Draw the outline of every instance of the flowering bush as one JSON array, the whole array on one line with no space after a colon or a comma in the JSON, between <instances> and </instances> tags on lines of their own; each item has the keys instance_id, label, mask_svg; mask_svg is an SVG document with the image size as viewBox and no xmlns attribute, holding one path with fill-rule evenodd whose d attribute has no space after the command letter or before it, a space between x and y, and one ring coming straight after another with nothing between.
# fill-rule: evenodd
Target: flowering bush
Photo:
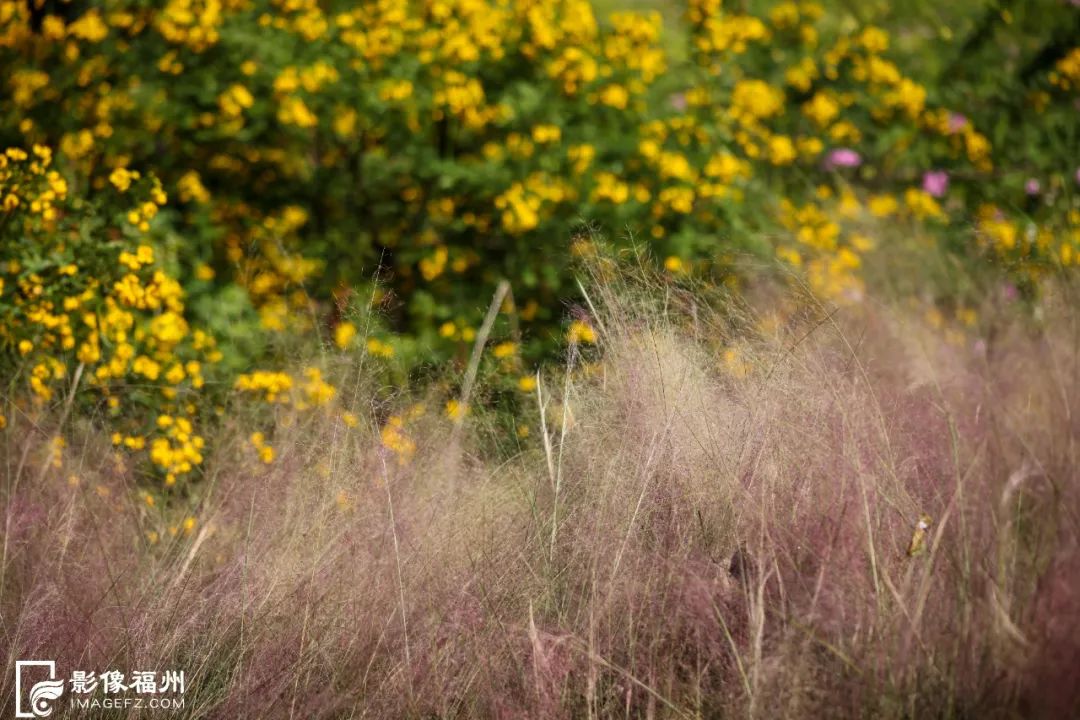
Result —
<instances>
[{"instance_id":1,"label":"flowering bush","mask_svg":"<svg viewBox=\"0 0 1080 720\"><path fill-rule=\"evenodd\" d=\"M890 35L880 27L842 27L815 3L780 2L755 13L727 9L719 0L692 0L686 9L695 70L669 67L658 14L617 13L600 22L586 0L321 3L299 0L170 0L158 8L116 0L98 8L75 2L31 13L23 2L0 2L0 55L11 69L1 123L12 140L54 144L78 171L125 169L156 172L179 203L173 221L185 240L177 276L185 285L201 273L221 286L236 281L246 289L266 329L308 328L308 303L364 288L378 272L393 328L419 338L424 349L446 358L466 336L439 328L473 328L498 277L511 280L521 322L539 331L528 336L530 355L549 345L558 299L572 290L562 253L579 221L644 238L674 273L690 269L727 274L731 251L772 250L794 264L805 264L815 287L832 297L858 287L857 259L870 245L856 234L804 223L779 201L786 197L809 216L837 214L826 198L841 198L850 215L868 196L845 191L847 181L871 188L873 216L906 215L919 222L944 220L940 184L923 183L922 172L940 166L978 186L995 167L988 137L966 116L930 104L931 92L903 72L890 55ZM1045 79L1069 98L1078 84L1070 54ZM1048 247L1026 244L1071 262L1075 239L1059 237ZM794 230L770 249L748 231L779 232ZM395 350L382 336L372 350L386 356Z\"/></svg>"},{"instance_id":2,"label":"flowering bush","mask_svg":"<svg viewBox=\"0 0 1080 720\"><path fill-rule=\"evenodd\" d=\"M16 410L32 414L65 400L108 417L114 444L131 451L145 451L168 487L202 463L204 438L193 428L203 404L204 369L222 358L211 336L187 324L182 286L163 269L146 234L167 198L158 181L119 167L108 175L106 187L90 201L71 193L68 182L54 167L51 149L35 145L29 151L10 147L0 155L0 196L4 211L0 224L0 347L0 370L15 383L26 382L29 400Z\"/></svg>"},{"instance_id":3,"label":"flowering bush","mask_svg":"<svg viewBox=\"0 0 1080 720\"><path fill-rule=\"evenodd\" d=\"M179 202L177 223L186 240L179 277L190 278L204 265L246 288L270 331L306 323L306 314L291 312L339 287L361 287L381 267L396 325L449 352L468 335L437 332L449 322L464 330L477 322L476 299L500 274L512 279L525 322L553 320L549 301L565 291L566 267L546 252L564 244L570 230L566 220L578 215L615 227L633 218L650 191L639 182L632 187L619 179L634 156L634 134L649 106L644 94L664 67L657 18L623 13L601 32L587 1L559 0L503 6L473 1L404 5L392 2L342 3L332 12L313 2L172 2L157 10L122 1L43 18L38 29L21 2L3 3L3 59L17 69L5 89L12 102L3 122L13 135L55 143L83 173L98 167L154 169Z\"/></svg>"},{"instance_id":4,"label":"flowering bush","mask_svg":"<svg viewBox=\"0 0 1080 720\"><path fill-rule=\"evenodd\" d=\"M213 335L189 323L185 292L155 249L162 241L150 228L168 200L157 178L121 168L111 171L92 201L71 192L69 182L55 168L50 148L36 144L29 151L10 147L0 155L0 248L0 373L11 381L6 389L14 404L0 408L0 430L12 412L39 419L60 405L104 420L121 464L125 453L141 459L164 490L197 473L206 449L204 426L213 421L209 408L223 398L208 386L203 372L220 366L224 357ZM356 418L335 405L336 391L318 367L307 367L298 378L286 373L259 370L234 377L226 370L214 373L260 406L287 406L293 413L319 408L340 414L342 420L355 426ZM263 461L273 461L274 449L261 432L252 443ZM55 450L65 447L63 435L56 435ZM54 453L54 464L62 466L62 453Z\"/></svg>"}]
</instances>

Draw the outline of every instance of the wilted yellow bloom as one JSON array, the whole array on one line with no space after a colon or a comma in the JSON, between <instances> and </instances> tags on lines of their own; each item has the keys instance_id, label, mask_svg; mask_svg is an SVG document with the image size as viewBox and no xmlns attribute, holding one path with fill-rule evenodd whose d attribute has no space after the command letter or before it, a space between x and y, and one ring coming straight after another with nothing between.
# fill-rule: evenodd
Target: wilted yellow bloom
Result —
<instances>
[{"instance_id":1,"label":"wilted yellow bloom","mask_svg":"<svg viewBox=\"0 0 1080 720\"><path fill-rule=\"evenodd\" d=\"M908 557L914 557L924 553L926 550L926 535L932 521L929 515L923 514L918 519L910 542L907 551Z\"/></svg>"}]
</instances>

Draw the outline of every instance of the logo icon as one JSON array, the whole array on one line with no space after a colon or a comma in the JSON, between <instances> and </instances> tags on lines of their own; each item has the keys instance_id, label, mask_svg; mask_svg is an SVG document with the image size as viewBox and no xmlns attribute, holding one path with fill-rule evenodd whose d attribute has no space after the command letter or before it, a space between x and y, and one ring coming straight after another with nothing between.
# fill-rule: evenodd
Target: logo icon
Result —
<instances>
[{"instance_id":1,"label":"logo icon","mask_svg":"<svg viewBox=\"0 0 1080 720\"><path fill-rule=\"evenodd\" d=\"M64 693L65 680L56 678L55 661L27 660L18 660L15 664L16 718L48 717L53 711L52 703ZM29 668L46 668L49 678L30 685L24 707L24 673L30 680L35 675L43 675L40 671L36 672L28 671Z\"/></svg>"}]
</instances>

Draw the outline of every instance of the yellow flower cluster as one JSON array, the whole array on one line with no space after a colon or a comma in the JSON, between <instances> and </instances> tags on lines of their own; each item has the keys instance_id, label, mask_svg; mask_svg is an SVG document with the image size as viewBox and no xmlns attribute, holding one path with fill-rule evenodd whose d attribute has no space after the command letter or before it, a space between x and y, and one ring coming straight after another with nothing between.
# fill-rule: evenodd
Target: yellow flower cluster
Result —
<instances>
[{"instance_id":1,"label":"yellow flower cluster","mask_svg":"<svg viewBox=\"0 0 1080 720\"><path fill-rule=\"evenodd\" d=\"M416 404L408 408L404 413L391 415L380 430L380 439L382 446L396 454L399 465L406 465L412 460L417 448L415 442L409 435L407 431L407 423L412 422L421 417L425 412L425 407L421 404Z\"/></svg>"},{"instance_id":2,"label":"yellow flower cluster","mask_svg":"<svg viewBox=\"0 0 1080 720\"><path fill-rule=\"evenodd\" d=\"M296 379L287 373L278 371L258 371L239 375L234 384L234 389L259 397L268 403L291 405L298 410L324 406L331 402L336 394L336 389L323 378L321 369L310 367L303 371L303 380Z\"/></svg>"},{"instance_id":3,"label":"yellow flower cluster","mask_svg":"<svg viewBox=\"0 0 1080 720\"><path fill-rule=\"evenodd\" d=\"M1080 209L1073 209L1068 212L1061 227L1038 227L1032 223L1010 217L1000 207L987 203L978 207L976 229L980 245L999 257L1016 261L1038 255L1053 257L1062 267L1072 267L1080 265ZM1027 263L1016 263L1024 269L1029 280L1038 280L1041 270L1038 265Z\"/></svg>"},{"instance_id":4,"label":"yellow flower cluster","mask_svg":"<svg viewBox=\"0 0 1080 720\"><path fill-rule=\"evenodd\" d=\"M67 183L58 171L51 169L52 149L44 146L34 145L30 153L16 147L6 149L0 156L0 210L9 214L24 205L32 215L48 222L56 219L56 204L66 199L68 190Z\"/></svg>"},{"instance_id":5,"label":"yellow flower cluster","mask_svg":"<svg viewBox=\"0 0 1080 720\"><path fill-rule=\"evenodd\" d=\"M250 437L250 442L255 449L261 461L266 464L272 463L275 458L275 453L274 448L265 441L265 435L261 432L253 432Z\"/></svg>"},{"instance_id":6,"label":"yellow flower cluster","mask_svg":"<svg viewBox=\"0 0 1080 720\"><path fill-rule=\"evenodd\" d=\"M62 384L69 394L75 384L88 391L76 395L87 402L104 402L117 447L135 453L148 449L147 457L169 486L195 470L202 460L203 439L192 429L198 410L192 396L204 387L203 363L216 363L221 357L211 337L188 327L181 285L158 267L153 245L125 234L125 228L100 224L92 209L80 200L68 198L67 181L51 168L52 149L37 145L29 151L11 147L0 155L0 198L8 198L0 222L5 234L0 243L0 344L9 344L18 349L18 362L26 365L27 390L37 410L46 410ZM147 220L167 200L158 183L122 166L111 171L106 182L115 194L104 194L103 201L120 218L134 200ZM71 32L91 33L90 20ZM25 258L50 258L45 264L36 259L31 271ZM143 414L148 407L159 411L153 418Z\"/></svg>"},{"instance_id":7,"label":"yellow flower cluster","mask_svg":"<svg viewBox=\"0 0 1080 720\"><path fill-rule=\"evenodd\" d=\"M314 367L310 367L304 370L305 381L301 386L303 398L295 404L298 410L302 410L312 406L317 407L327 405L336 396L336 389L323 378L321 370Z\"/></svg>"},{"instance_id":8,"label":"yellow flower cluster","mask_svg":"<svg viewBox=\"0 0 1080 720\"><path fill-rule=\"evenodd\" d=\"M261 394L265 401L271 403L278 402L287 404L289 400L289 392L293 387L293 379L288 373L271 371L256 371L252 373L239 375L234 386L237 390Z\"/></svg>"},{"instance_id":9,"label":"yellow flower cluster","mask_svg":"<svg viewBox=\"0 0 1080 720\"><path fill-rule=\"evenodd\" d=\"M1063 90L1080 89L1080 47L1075 47L1056 63L1054 68L1049 75L1050 82L1055 86Z\"/></svg>"},{"instance_id":10,"label":"yellow flower cluster","mask_svg":"<svg viewBox=\"0 0 1080 720\"><path fill-rule=\"evenodd\" d=\"M220 0L168 0L161 13L156 16L155 27L167 41L173 44L185 46L196 53L202 52L217 43L220 37L218 27L222 21L224 3ZM237 6L241 5L234 0L229 4Z\"/></svg>"},{"instance_id":11,"label":"yellow flower cluster","mask_svg":"<svg viewBox=\"0 0 1080 720\"><path fill-rule=\"evenodd\" d=\"M171 416L163 414L158 416L156 423L162 434L152 440L149 454L151 461L165 473L165 484L169 486L174 485L178 477L187 474L196 466L203 462L201 451L205 445L202 437L193 433L192 424L188 418Z\"/></svg>"},{"instance_id":12,"label":"yellow flower cluster","mask_svg":"<svg viewBox=\"0 0 1080 720\"><path fill-rule=\"evenodd\" d=\"M818 189L819 202L797 206L788 199L782 200L780 208L780 221L793 235L796 244L780 244L776 250L777 258L796 268L802 269L810 287L815 293L834 301L851 301L860 299L864 291L863 281L858 272L862 265L862 255L873 249L873 242L857 232L844 233L840 222L833 219L857 221L869 212L850 190L845 190L834 204L825 205L834 197L832 191L825 186Z\"/></svg>"},{"instance_id":13,"label":"yellow flower cluster","mask_svg":"<svg viewBox=\"0 0 1080 720\"><path fill-rule=\"evenodd\" d=\"M597 338L596 333L592 326L587 322L580 320L576 320L571 323L567 333L567 341L571 343L584 343L591 344L595 343Z\"/></svg>"}]
</instances>

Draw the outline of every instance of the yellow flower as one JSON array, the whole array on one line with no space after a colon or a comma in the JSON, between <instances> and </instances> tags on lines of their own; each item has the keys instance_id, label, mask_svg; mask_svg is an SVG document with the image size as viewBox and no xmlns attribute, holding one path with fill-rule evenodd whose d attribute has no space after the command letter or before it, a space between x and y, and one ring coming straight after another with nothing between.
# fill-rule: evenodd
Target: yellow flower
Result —
<instances>
[{"instance_id":1,"label":"yellow flower","mask_svg":"<svg viewBox=\"0 0 1080 720\"><path fill-rule=\"evenodd\" d=\"M944 214L937 201L928 193L920 189L910 188L905 191L905 202L914 215L921 220L930 217L940 217Z\"/></svg>"},{"instance_id":2,"label":"yellow flower","mask_svg":"<svg viewBox=\"0 0 1080 720\"><path fill-rule=\"evenodd\" d=\"M445 409L445 413L450 419L457 420L462 419L468 411L468 407L466 405L462 405L457 399L451 399L446 402Z\"/></svg>"},{"instance_id":3,"label":"yellow flower","mask_svg":"<svg viewBox=\"0 0 1080 720\"><path fill-rule=\"evenodd\" d=\"M368 353L377 357L390 358L394 356L395 352L393 346L376 338L369 338L366 343L366 349Z\"/></svg>"},{"instance_id":4,"label":"yellow flower","mask_svg":"<svg viewBox=\"0 0 1080 720\"><path fill-rule=\"evenodd\" d=\"M355 133L358 119L358 114L353 108L338 108L335 113L333 120L333 127L334 131L339 137L346 138L352 137Z\"/></svg>"},{"instance_id":5,"label":"yellow flower","mask_svg":"<svg viewBox=\"0 0 1080 720\"><path fill-rule=\"evenodd\" d=\"M419 268L424 279L429 281L433 280L443 273L448 259L448 250L445 246L439 245L431 256L423 258L419 261Z\"/></svg>"},{"instance_id":6,"label":"yellow flower","mask_svg":"<svg viewBox=\"0 0 1080 720\"><path fill-rule=\"evenodd\" d=\"M874 241L870 238L861 234L853 234L850 238L849 242L854 249L860 252L867 252L871 250L875 247Z\"/></svg>"},{"instance_id":7,"label":"yellow flower","mask_svg":"<svg viewBox=\"0 0 1080 720\"><path fill-rule=\"evenodd\" d=\"M870 53L881 53L886 51L889 46L889 35L883 30L873 26L868 26L855 41Z\"/></svg>"},{"instance_id":8,"label":"yellow flower","mask_svg":"<svg viewBox=\"0 0 1080 720\"><path fill-rule=\"evenodd\" d=\"M186 173L177 181L177 185L181 201L186 202L192 202L204 204L210 201L210 193L203 184L200 174L193 170ZM206 266L201 264L200 268Z\"/></svg>"},{"instance_id":9,"label":"yellow flower","mask_svg":"<svg viewBox=\"0 0 1080 720\"><path fill-rule=\"evenodd\" d=\"M530 375L520 376L517 382L518 389L524 392L531 392L535 390L536 386L536 380L534 376Z\"/></svg>"},{"instance_id":10,"label":"yellow flower","mask_svg":"<svg viewBox=\"0 0 1080 720\"><path fill-rule=\"evenodd\" d=\"M596 342L596 335L594 329L588 324L580 320L576 320L571 323L567 333L567 341L573 343L587 343L591 344Z\"/></svg>"},{"instance_id":11,"label":"yellow flower","mask_svg":"<svg viewBox=\"0 0 1080 720\"><path fill-rule=\"evenodd\" d=\"M130 171L124 168L117 168L109 175L109 181L121 192L126 192L130 187L133 181L139 179L139 173L136 171Z\"/></svg>"},{"instance_id":12,"label":"yellow flower","mask_svg":"<svg viewBox=\"0 0 1080 720\"><path fill-rule=\"evenodd\" d=\"M784 99L784 92L760 80L740 80L735 85L732 92L731 105L729 112L734 119L747 123L757 119L762 119L770 117L783 111Z\"/></svg>"},{"instance_id":13,"label":"yellow flower","mask_svg":"<svg viewBox=\"0 0 1080 720\"><path fill-rule=\"evenodd\" d=\"M554 125L537 125L532 128L532 138L536 143L541 144L559 142L561 135L561 131L559 127Z\"/></svg>"},{"instance_id":14,"label":"yellow flower","mask_svg":"<svg viewBox=\"0 0 1080 720\"><path fill-rule=\"evenodd\" d=\"M802 258L797 249L789 246L781 246L776 249L775 254L780 259L795 267L798 267L802 265Z\"/></svg>"},{"instance_id":15,"label":"yellow flower","mask_svg":"<svg viewBox=\"0 0 1080 720\"><path fill-rule=\"evenodd\" d=\"M898 208L898 202L892 195L875 195L871 196L868 202L868 207L872 215L876 217L887 217L895 214Z\"/></svg>"},{"instance_id":16,"label":"yellow flower","mask_svg":"<svg viewBox=\"0 0 1080 720\"><path fill-rule=\"evenodd\" d=\"M81 16L68 26L68 34L91 43L99 43L108 36L108 27L97 9L92 9Z\"/></svg>"},{"instance_id":17,"label":"yellow flower","mask_svg":"<svg viewBox=\"0 0 1080 720\"><path fill-rule=\"evenodd\" d=\"M770 138L768 144L770 161L775 165L786 165L792 163L797 157L797 153L793 142L789 137L781 135L775 135Z\"/></svg>"},{"instance_id":18,"label":"yellow flower","mask_svg":"<svg viewBox=\"0 0 1080 720\"><path fill-rule=\"evenodd\" d=\"M241 116L244 110L252 107L254 103L254 98L249 90L244 86L240 84L233 84L218 97L218 104L222 112L225 117L234 118Z\"/></svg>"},{"instance_id":19,"label":"yellow flower","mask_svg":"<svg viewBox=\"0 0 1080 720\"><path fill-rule=\"evenodd\" d=\"M626 109L629 101L629 93L626 88L621 85L615 84L607 86L601 90L599 98L602 103L611 107L622 110Z\"/></svg>"},{"instance_id":20,"label":"yellow flower","mask_svg":"<svg viewBox=\"0 0 1080 720\"><path fill-rule=\"evenodd\" d=\"M516 351L517 347L515 343L511 342L504 342L497 345L493 349L493 356L500 359L512 356Z\"/></svg>"},{"instance_id":21,"label":"yellow flower","mask_svg":"<svg viewBox=\"0 0 1080 720\"><path fill-rule=\"evenodd\" d=\"M301 128L311 128L318 125L318 118L308 107L300 97L292 96L283 100L279 105L277 115L279 121L286 125L294 125Z\"/></svg>"},{"instance_id":22,"label":"yellow flower","mask_svg":"<svg viewBox=\"0 0 1080 720\"><path fill-rule=\"evenodd\" d=\"M334 340L336 345L341 349L345 349L350 346L357 333L357 329L353 323L346 321L338 323L334 331Z\"/></svg>"},{"instance_id":23,"label":"yellow flower","mask_svg":"<svg viewBox=\"0 0 1080 720\"><path fill-rule=\"evenodd\" d=\"M718 179L725 183L730 183L739 178L746 178L750 176L751 172L749 163L728 152L721 152L709 158L704 171L707 176Z\"/></svg>"},{"instance_id":24,"label":"yellow flower","mask_svg":"<svg viewBox=\"0 0 1080 720\"><path fill-rule=\"evenodd\" d=\"M802 111L805 115L816 123L820 127L825 127L839 114L840 110L839 104L830 92L817 92L810 100L803 104Z\"/></svg>"},{"instance_id":25,"label":"yellow flower","mask_svg":"<svg viewBox=\"0 0 1080 720\"><path fill-rule=\"evenodd\" d=\"M303 371L308 380L303 386L303 390L307 401L316 406L321 406L330 402L336 394L336 389L322 378L321 372L318 368L310 367Z\"/></svg>"}]
</instances>

